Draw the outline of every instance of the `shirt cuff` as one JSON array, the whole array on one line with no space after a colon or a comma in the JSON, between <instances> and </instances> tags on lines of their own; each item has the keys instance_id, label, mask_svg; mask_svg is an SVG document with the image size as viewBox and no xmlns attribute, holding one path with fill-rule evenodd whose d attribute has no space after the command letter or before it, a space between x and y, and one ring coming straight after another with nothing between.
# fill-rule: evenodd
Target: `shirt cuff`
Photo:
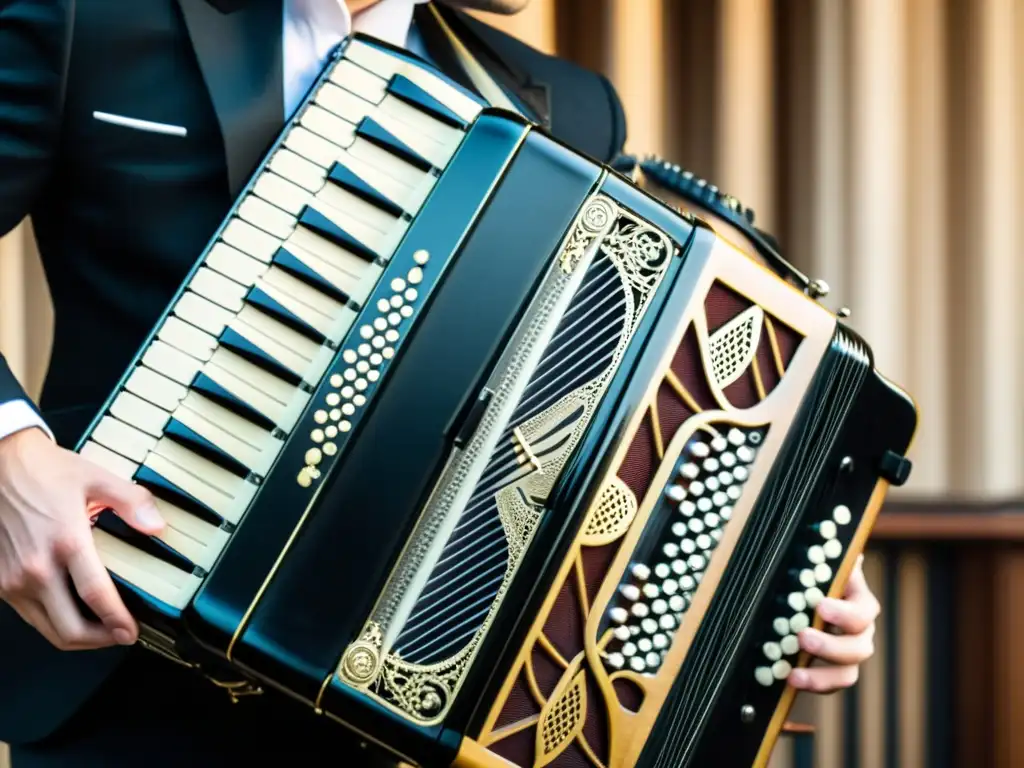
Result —
<instances>
[{"instance_id":1,"label":"shirt cuff","mask_svg":"<svg viewBox=\"0 0 1024 768\"><path fill-rule=\"evenodd\" d=\"M54 440L53 433L33 407L26 401L21 399L0 403L0 440L20 431L34 427L38 427Z\"/></svg>"}]
</instances>

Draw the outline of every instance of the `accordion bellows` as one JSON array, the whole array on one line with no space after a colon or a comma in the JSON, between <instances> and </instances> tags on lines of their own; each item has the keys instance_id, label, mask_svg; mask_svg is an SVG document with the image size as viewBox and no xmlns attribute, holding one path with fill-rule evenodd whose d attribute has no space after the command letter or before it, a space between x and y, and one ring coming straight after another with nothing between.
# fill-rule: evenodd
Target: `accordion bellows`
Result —
<instances>
[{"instance_id":1,"label":"accordion bellows","mask_svg":"<svg viewBox=\"0 0 1024 768\"><path fill-rule=\"evenodd\" d=\"M170 525L159 539L142 537L104 511L95 522L96 545L143 628L142 644L214 682L237 700L269 691L291 696L397 758L414 765L617 767L765 764L793 698L785 678L804 659L795 639L824 595L840 592L890 485L905 482L916 411L909 397L875 370L868 344L816 300L816 288L785 262L738 204L666 165L644 162L627 171L604 167L564 146L524 119L489 107L409 54L357 35L341 47L259 168L80 443L81 454L152 490Z\"/></svg>"}]
</instances>

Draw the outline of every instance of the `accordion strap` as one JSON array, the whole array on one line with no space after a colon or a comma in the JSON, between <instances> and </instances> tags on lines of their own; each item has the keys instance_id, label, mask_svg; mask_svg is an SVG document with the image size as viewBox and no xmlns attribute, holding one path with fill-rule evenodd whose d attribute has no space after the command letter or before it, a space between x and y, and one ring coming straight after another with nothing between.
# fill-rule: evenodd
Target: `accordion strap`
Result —
<instances>
[{"instance_id":1,"label":"accordion strap","mask_svg":"<svg viewBox=\"0 0 1024 768\"><path fill-rule=\"evenodd\" d=\"M457 59L474 86L480 94L492 107L501 108L524 117L522 112L512 101L501 87L473 55L462 41L456 36L447 22L435 6L431 3L427 6L447 38Z\"/></svg>"}]
</instances>

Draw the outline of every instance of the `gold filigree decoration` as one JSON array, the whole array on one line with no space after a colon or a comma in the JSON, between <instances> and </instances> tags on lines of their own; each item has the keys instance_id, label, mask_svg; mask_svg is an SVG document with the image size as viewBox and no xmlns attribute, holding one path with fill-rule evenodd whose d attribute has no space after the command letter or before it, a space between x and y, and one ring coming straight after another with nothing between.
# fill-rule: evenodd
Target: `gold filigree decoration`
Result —
<instances>
[{"instance_id":1,"label":"gold filigree decoration","mask_svg":"<svg viewBox=\"0 0 1024 768\"><path fill-rule=\"evenodd\" d=\"M561 256L560 265L563 272L570 275L583 259L587 251L599 236L603 234L617 214L617 208L611 201L603 197L596 197L587 204L578 219L577 223Z\"/></svg>"},{"instance_id":2,"label":"gold filigree decoration","mask_svg":"<svg viewBox=\"0 0 1024 768\"><path fill-rule=\"evenodd\" d=\"M380 626L375 622L370 621L357 642L348 648L341 665L345 675L350 680L365 683L370 681L377 673L380 660L380 651L382 644L382 634Z\"/></svg>"},{"instance_id":3,"label":"gold filigree decoration","mask_svg":"<svg viewBox=\"0 0 1024 768\"><path fill-rule=\"evenodd\" d=\"M553 762L582 732L586 722L587 708L586 671L579 668L584 657L581 653L563 675L541 713L536 732L535 765L540 768Z\"/></svg>"},{"instance_id":4,"label":"gold filigree decoration","mask_svg":"<svg viewBox=\"0 0 1024 768\"><path fill-rule=\"evenodd\" d=\"M646 296L656 287L672 253L664 236L641 222L620 218L602 240L601 248L621 270L629 285L641 295Z\"/></svg>"},{"instance_id":5,"label":"gold filigree decoration","mask_svg":"<svg viewBox=\"0 0 1024 768\"><path fill-rule=\"evenodd\" d=\"M668 238L600 195L592 199L578 217L556 263L563 281L600 251L614 264L622 285L625 310L623 328L610 363L597 376L529 421L506 427L491 423L512 377L521 375L520 354L526 355L541 319L532 319L520 345L506 363L491 404L469 446L449 465L401 558L407 561L396 567L372 614L386 638L398 637L401 628L393 625L396 608L440 529L442 515L465 483L472 482L465 468L479 449L480 436L485 430L512 427L514 453L521 466L534 468L512 483L493 492L498 514L506 537L508 552L505 574L487 615L468 644L451 657L430 665L409 664L384 644L373 680L354 679L347 662L353 650L366 654L366 642L355 643L345 654L337 672L342 681L374 695L386 707L421 724L436 724L444 717L509 588L542 517L548 499L565 466L585 432L612 377L616 371L673 252ZM553 304L560 286L543 293L545 306ZM628 526L629 501L614 526Z\"/></svg>"},{"instance_id":6,"label":"gold filigree decoration","mask_svg":"<svg viewBox=\"0 0 1024 768\"><path fill-rule=\"evenodd\" d=\"M638 509L636 497L630 488L617 476L612 476L611 481L605 485L597 503L588 515L580 541L583 546L592 547L603 546L619 539L629 527Z\"/></svg>"},{"instance_id":7,"label":"gold filigree decoration","mask_svg":"<svg viewBox=\"0 0 1024 768\"><path fill-rule=\"evenodd\" d=\"M755 304L715 331L708 339L708 354L711 365L711 374L719 389L724 389L742 376L754 359L759 342L764 321L764 310Z\"/></svg>"}]
</instances>

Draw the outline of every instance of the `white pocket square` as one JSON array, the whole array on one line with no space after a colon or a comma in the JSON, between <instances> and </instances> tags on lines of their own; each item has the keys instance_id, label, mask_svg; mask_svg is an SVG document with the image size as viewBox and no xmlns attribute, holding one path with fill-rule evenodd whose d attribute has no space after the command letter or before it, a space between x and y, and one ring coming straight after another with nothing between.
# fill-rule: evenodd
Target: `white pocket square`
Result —
<instances>
[{"instance_id":1,"label":"white pocket square","mask_svg":"<svg viewBox=\"0 0 1024 768\"><path fill-rule=\"evenodd\" d=\"M97 120L138 130L177 136L187 136L187 129L180 126L144 120L94 110L93 117Z\"/></svg>"}]
</instances>

